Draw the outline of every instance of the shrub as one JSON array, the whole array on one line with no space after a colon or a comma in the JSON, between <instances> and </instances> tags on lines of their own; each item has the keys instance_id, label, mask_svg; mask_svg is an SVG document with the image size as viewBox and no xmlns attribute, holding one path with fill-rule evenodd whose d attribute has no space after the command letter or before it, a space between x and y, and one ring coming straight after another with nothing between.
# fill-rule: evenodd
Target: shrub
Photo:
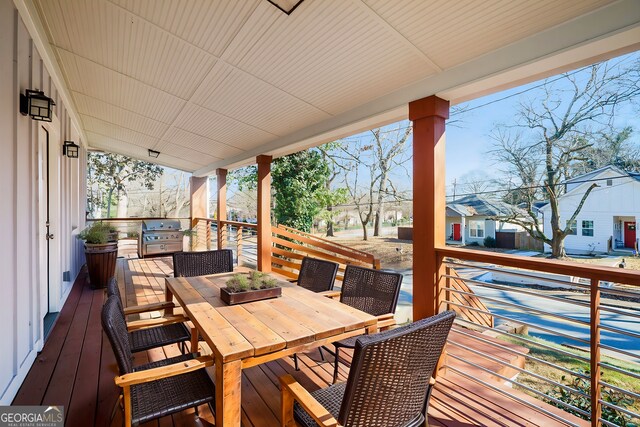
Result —
<instances>
[{"instance_id":1,"label":"shrub","mask_svg":"<svg viewBox=\"0 0 640 427\"><path fill-rule=\"evenodd\" d=\"M472 242L471 242L468 244L466 245L469 246L475 247L480 246L478 242L474 241Z\"/></svg>"},{"instance_id":2,"label":"shrub","mask_svg":"<svg viewBox=\"0 0 640 427\"><path fill-rule=\"evenodd\" d=\"M554 389L546 393L549 396L562 402L569 404L587 412L591 412L591 399L582 395L571 392L557 385ZM602 418L612 424L627 427L636 427L638 424L631 422L631 418L623 412L602 404ZM626 408L634 404L634 400L624 394L607 387L602 386L601 389L602 400L606 402L621 408ZM563 374L562 382L570 388L578 391L590 396L590 382L584 378L572 375L568 380ZM578 412L564 406L552 400L547 401L552 405L558 407L583 419L591 419ZM588 376L590 371L577 370L577 372Z\"/></svg>"},{"instance_id":3,"label":"shrub","mask_svg":"<svg viewBox=\"0 0 640 427\"><path fill-rule=\"evenodd\" d=\"M117 237L115 234L117 230L111 225L100 222L94 222L92 225L86 228L79 233L77 237L82 240L89 244L104 244L110 241L114 241Z\"/></svg>"},{"instance_id":4,"label":"shrub","mask_svg":"<svg viewBox=\"0 0 640 427\"><path fill-rule=\"evenodd\" d=\"M491 237L492 236L488 236L484 238L483 245L488 248L495 248L496 246L496 242L495 238Z\"/></svg>"}]
</instances>

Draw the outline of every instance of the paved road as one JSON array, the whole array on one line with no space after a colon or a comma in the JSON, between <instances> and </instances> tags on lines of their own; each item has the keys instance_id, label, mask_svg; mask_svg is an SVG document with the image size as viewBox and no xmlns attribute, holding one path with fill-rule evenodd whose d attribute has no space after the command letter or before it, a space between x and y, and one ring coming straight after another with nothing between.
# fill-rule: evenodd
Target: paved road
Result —
<instances>
[{"instance_id":1,"label":"paved road","mask_svg":"<svg viewBox=\"0 0 640 427\"><path fill-rule=\"evenodd\" d=\"M494 302L485 301L492 313L513 319L518 322L525 322L569 336L565 337L530 327L528 332L533 336L539 337L555 343L568 345L588 349L589 344L569 337L573 337L588 341L590 337L588 325L565 320L549 314L540 314L527 310L534 309L543 310L550 313L556 313L568 318L585 322L589 321L589 307L581 307L569 301L565 302L550 300L542 297L520 294L516 292L497 290L481 286L471 286L475 293L502 301L520 305L527 309L521 309ZM617 309L629 315L613 313L603 310L601 315L602 326L619 329L632 333L640 334L640 319L632 315L640 316L640 305L637 309L619 307L615 301L611 300ZM640 361L640 338L630 336L617 332L601 330L601 343L627 351L637 356L637 359L617 353L603 351L604 354L609 354L619 359ZM409 269L402 272L404 276L399 302L395 317L398 322L405 322L412 319L413 272ZM506 321L496 317L496 326Z\"/></svg>"},{"instance_id":2,"label":"paved road","mask_svg":"<svg viewBox=\"0 0 640 427\"><path fill-rule=\"evenodd\" d=\"M551 314L543 314L518 308L495 302L485 301L491 312L496 315L508 317L517 321L531 324L567 335L568 337L558 335L530 327L529 334L560 344L566 344L587 349L590 336L588 323L589 319L589 307L579 306L570 301L563 302L540 297L493 289L482 286L470 286L477 295L489 297L508 303L520 305L532 310L540 310L550 313L555 313L569 319L560 318ZM601 310L601 324L605 327L618 329L630 333L640 334L640 317L640 310L627 308L614 307L618 310L628 314L612 313L605 308ZM640 338L629 336L615 331L601 330L601 343L630 352L640 358ZM615 352L615 357L628 360L634 359ZM504 320L496 318L496 325L503 324ZM587 322L586 325L575 321ZM578 340L586 340L587 343ZM614 353L603 351L610 354Z\"/></svg>"}]
</instances>

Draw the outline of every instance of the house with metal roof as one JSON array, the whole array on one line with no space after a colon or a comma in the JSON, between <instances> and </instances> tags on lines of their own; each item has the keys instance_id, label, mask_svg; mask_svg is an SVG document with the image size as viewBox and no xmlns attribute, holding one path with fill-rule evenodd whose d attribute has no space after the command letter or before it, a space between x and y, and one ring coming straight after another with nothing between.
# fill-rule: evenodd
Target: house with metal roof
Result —
<instances>
[{"instance_id":1,"label":"house with metal roof","mask_svg":"<svg viewBox=\"0 0 640 427\"><path fill-rule=\"evenodd\" d=\"M492 237L499 243L498 247L515 248L515 233L524 230L519 226L501 221L497 218L511 215L515 212L520 212L519 208L499 200L495 200L477 195L469 195L446 203L446 238L449 243L466 245L475 242L483 246L485 237Z\"/></svg>"}]
</instances>

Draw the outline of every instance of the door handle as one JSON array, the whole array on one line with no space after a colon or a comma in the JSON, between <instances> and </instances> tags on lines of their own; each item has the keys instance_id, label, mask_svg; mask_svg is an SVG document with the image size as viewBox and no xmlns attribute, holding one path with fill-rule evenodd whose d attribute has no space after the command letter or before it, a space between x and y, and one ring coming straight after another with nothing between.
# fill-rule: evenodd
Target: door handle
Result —
<instances>
[{"instance_id":1,"label":"door handle","mask_svg":"<svg viewBox=\"0 0 640 427\"><path fill-rule=\"evenodd\" d=\"M48 233L46 235L46 240L53 240L54 238L54 234Z\"/></svg>"}]
</instances>

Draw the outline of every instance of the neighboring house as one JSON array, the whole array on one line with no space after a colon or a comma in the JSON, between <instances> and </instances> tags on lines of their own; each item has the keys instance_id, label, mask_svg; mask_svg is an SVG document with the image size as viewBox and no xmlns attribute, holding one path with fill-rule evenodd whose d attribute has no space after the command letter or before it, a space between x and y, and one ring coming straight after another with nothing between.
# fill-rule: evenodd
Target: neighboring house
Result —
<instances>
[{"instance_id":1,"label":"neighboring house","mask_svg":"<svg viewBox=\"0 0 640 427\"><path fill-rule=\"evenodd\" d=\"M591 172L574 178L566 182L566 193L559 198L559 209L561 222L564 226L575 210L583 196L591 184L595 182L599 187L595 188L588 197L573 225L573 233L565 238L565 248L568 253L581 253L606 252L610 250L623 249L633 250L639 236L636 231L637 226L640 215L640 174L627 172L614 166L607 166ZM550 229L551 210L549 205L545 205L540 210L544 216L545 231ZM550 251L550 247L545 244L545 251Z\"/></svg>"},{"instance_id":2,"label":"neighboring house","mask_svg":"<svg viewBox=\"0 0 640 427\"><path fill-rule=\"evenodd\" d=\"M516 207L500 201L492 200L476 195L470 195L447 203L446 208L446 240L452 243L469 244L473 242L483 245L485 237L492 237L501 243L500 247L515 247L515 232L523 231L522 227L493 219L500 216L507 216L520 209Z\"/></svg>"}]
</instances>

